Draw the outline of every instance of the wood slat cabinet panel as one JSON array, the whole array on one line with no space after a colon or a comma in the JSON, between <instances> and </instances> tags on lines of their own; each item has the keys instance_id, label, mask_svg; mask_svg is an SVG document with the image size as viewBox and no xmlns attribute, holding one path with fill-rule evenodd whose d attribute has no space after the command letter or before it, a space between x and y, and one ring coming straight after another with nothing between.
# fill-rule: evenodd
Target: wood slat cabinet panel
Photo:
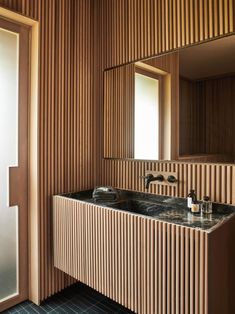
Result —
<instances>
[{"instance_id":1,"label":"wood slat cabinet panel","mask_svg":"<svg viewBox=\"0 0 235 314\"><path fill-rule=\"evenodd\" d=\"M54 254L54 265L61 270L135 312L140 314L189 313L207 314L208 295L207 278L208 274L207 263L208 258L207 245L208 238L206 232L151 219L74 200L58 196L54 196L53 202Z\"/></svg>"},{"instance_id":2,"label":"wood slat cabinet panel","mask_svg":"<svg viewBox=\"0 0 235 314\"><path fill-rule=\"evenodd\" d=\"M235 258L235 248L233 242L235 234L235 217L210 232L186 227L99 206L59 196L53 196L53 221L54 265L61 270L135 312L141 314L233 314L235 309L235 272L234 268Z\"/></svg>"}]
</instances>

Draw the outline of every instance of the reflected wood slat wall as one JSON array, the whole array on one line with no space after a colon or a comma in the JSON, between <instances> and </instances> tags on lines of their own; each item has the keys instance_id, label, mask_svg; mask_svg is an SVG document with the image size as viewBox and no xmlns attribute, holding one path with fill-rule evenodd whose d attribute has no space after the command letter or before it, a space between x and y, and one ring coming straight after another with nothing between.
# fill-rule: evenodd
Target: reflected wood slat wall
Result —
<instances>
[{"instance_id":1,"label":"reflected wood slat wall","mask_svg":"<svg viewBox=\"0 0 235 314\"><path fill-rule=\"evenodd\" d=\"M134 158L134 93L135 67L133 63L124 67L120 67L104 72L104 146L104 157L123 158Z\"/></svg>"},{"instance_id":2,"label":"reflected wood slat wall","mask_svg":"<svg viewBox=\"0 0 235 314\"><path fill-rule=\"evenodd\" d=\"M53 245L52 232L52 201L51 196L58 193L92 188L96 184L98 169L100 169L98 155L100 137L96 127L99 123L99 109L94 101L93 85L97 79L93 70L94 63L98 64L94 50L93 32L94 26L93 0L0 0L0 5L37 20L40 22L39 83L39 207L40 233L39 237L40 247L40 271L39 294L35 303L44 299L76 281L54 267L52 249Z\"/></svg>"},{"instance_id":3,"label":"reflected wood slat wall","mask_svg":"<svg viewBox=\"0 0 235 314\"><path fill-rule=\"evenodd\" d=\"M179 139L180 145L179 149L180 155L186 155L193 154L201 152L206 152L205 145L205 140L204 133L205 131L202 127L205 121L202 109L204 107L200 107L201 102L200 101L198 93L196 91L195 84L191 81L187 79L180 78L179 91L180 96L179 107L180 124L179 133Z\"/></svg>"},{"instance_id":4,"label":"reflected wood slat wall","mask_svg":"<svg viewBox=\"0 0 235 314\"><path fill-rule=\"evenodd\" d=\"M234 162L235 160L235 142L233 138L235 133L235 112L234 108L235 96L235 76L231 74L219 76L209 79L204 79L197 81L192 81L185 79L180 79L180 150L182 155L189 155L191 153L203 152L207 154L215 154L220 152L219 161Z\"/></svg>"},{"instance_id":5,"label":"reflected wood slat wall","mask_svg":"<svg viewBox=\"0 0 235 314\"><path fill-rule=\"evenodd\" d=\"M220 150L231 154L231 159L230 157L231 162L235 162L235 140L234 142L235 126L234 122L235 120L235 112L234 108L235 98L235 76L234 75L230 76L227 76L223 78L220 78L203 81L198 83L199 87L202 97L202 105L204 105L206 126L205 129L205 136L206 152L212 153Z\"/></svg>"}]
</instances>

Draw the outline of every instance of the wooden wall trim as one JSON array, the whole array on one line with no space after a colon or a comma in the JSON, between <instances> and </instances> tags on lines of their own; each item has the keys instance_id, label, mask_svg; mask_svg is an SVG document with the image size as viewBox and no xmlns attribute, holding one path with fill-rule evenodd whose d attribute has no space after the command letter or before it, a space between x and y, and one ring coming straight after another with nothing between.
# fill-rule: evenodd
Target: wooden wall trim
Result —
<instances>
[{"instance_id":1,"label":"wooden wall trim","mask_svg":"<svg viewBox=\"0 0 235 314\"><path fill-rule=\"evenodd\" d=\"M38 129L38 114L39 110L38 105L38 85L39 63L39 23L35 21L31 29L31 71L30 112L30 154L29 165L30 169L29 188L29 204L30 212L29 219L30 233L29 231L30 239L30 266L29 270L30 274L29 279L29 299L35 303L39 304L40 300L40 266L39 262L40 242L39 225L40 227L39 212L39 192L38 188L39 178L38 168L39 163L38 156L39 134Z\"/></svg>"}]
</instances>

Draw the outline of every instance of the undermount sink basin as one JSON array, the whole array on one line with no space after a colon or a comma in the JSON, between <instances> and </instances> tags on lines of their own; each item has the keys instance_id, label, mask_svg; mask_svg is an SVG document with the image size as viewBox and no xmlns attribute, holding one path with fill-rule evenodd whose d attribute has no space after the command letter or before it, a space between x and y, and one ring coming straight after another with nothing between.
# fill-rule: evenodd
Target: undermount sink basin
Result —
<instances>
[{"instance_id":1,"label":"undermount sink basin","mask_svg":"<svg viewBox=\"0 0 235 314\"><path fill-rule=\"evenodd\" d=\"M111 207L117 209L126 211L139 214L150 216L155 216L158 212L163 210L164 211L171 209L172 208L168 205L163 203L159 204L156 204L151 202L139 200L133 200L129 199L131 200L126 200L117 202L112 204Z\"/></svg>"}]
</instances>

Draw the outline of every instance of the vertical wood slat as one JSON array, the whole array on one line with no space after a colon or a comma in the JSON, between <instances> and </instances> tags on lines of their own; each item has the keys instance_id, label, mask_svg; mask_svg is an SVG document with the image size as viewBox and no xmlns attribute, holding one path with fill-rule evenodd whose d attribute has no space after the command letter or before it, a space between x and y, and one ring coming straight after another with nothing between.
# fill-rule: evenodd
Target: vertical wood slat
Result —
<instances>
[{"instance_id":1,"label":"vertical wood slat","mask_svg":"<svg viewBox=\"0 0 235 314\"><path fill-rule=\"evenodd\" d=\"M104 68L108 68L152 56L167 51L190 44L226 34L234 31L234 2L230 0L212 1L206 1L180 0L176 3L174 0L164 1L159 1L156 5L155 0L134 1L127 0L124 5L119 5L119 1L111 0L101 0L101 10L105 12L102 32L104 36L103 38L104 60L103 59ZM128 11L131 14L123 14ZM105 29L109 30L108 35Z\"/></svg>"},{"instance_id":2,"label":"vertical wood slat","mask_svg":"<svg viewBox=\"0 0 235 314\"><path fill-rule=\"evenodd\" d=\"M207 236L206 232L143 217L77 201L59 196L54 196L53 201L54 259L55 266L80 281L90 286L121 304L137 313L143 314L184 313L194 313L207 314L207 281L208 277L207 264Z\"/></svg>"}]
</instances>

